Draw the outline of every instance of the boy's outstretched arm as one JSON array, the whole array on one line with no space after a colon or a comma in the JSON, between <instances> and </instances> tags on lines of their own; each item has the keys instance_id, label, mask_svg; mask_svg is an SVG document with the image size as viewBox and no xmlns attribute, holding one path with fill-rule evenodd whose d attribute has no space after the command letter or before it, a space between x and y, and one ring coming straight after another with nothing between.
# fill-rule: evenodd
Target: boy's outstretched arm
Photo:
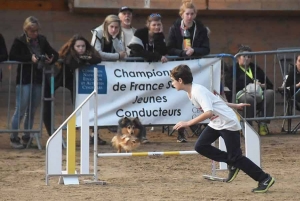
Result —
<instances>
[{"instance_id":1,"label":"boy's outstretched arm","mask_svg":"<svg viewBox=\"0 0 300 201\"><path fill-rule=\"evenodd\" d=\"M237 110L243 110L245 106L250 106L250 104L246 103L237 103L239 104L230 103L226 102L226 103L228 106Z\"/></svg>"},{"instance_id":2,"label":"boy's outstretched arm","mask_svg":"<svg viewBox=\"0 0 300 201\"><path fill-rule=\"evenodd\" d=\"M197 117L188 121L185 122L183 121L178 122L173 128L173 130L177 130L181 128L188 127L192 125L196 124L205 120L213 116L213 112L211 111L207 111L201 114Z\"/></svg>"}]
</instances>

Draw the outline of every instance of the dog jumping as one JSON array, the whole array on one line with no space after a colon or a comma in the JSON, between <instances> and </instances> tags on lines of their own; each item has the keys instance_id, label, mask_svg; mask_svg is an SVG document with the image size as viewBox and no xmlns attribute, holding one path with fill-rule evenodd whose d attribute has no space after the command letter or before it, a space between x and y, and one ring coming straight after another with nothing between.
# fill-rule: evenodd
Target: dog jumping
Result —
<instances>
[{"instance_id":1,"label":"dog jumping","mask_svg":"<svg viewBox=\"0 0 300 201\"><path fill-rule=\"evenodd\" d=\"M118 122L118 131L116 135L112 138L112 146L116 148L118 153L122 153L122 149L127 153L135 149L140 146L141 142L143 127L138 117L134 118L123 117L125 118L121 118Z\"/></svg>"}]
</instances>

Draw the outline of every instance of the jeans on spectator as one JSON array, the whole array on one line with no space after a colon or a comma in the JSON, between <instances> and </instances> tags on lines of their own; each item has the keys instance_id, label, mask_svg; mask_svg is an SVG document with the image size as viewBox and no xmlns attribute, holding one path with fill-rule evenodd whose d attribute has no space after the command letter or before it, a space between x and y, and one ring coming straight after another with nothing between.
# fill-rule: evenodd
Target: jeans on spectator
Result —
<instances>
[{"instance_id":1,"label":"jeans on spectator","mask_svg":"<svg viewBox=\"0 0 300 201\"><path fill-rule=\"evenodd\" d=\"M33 125L35 112L39 105L41 101L41 85L39 84L26 84L22 85L17 85L16 88L16 106L15 111L12 117L12 121L11 125L13 130L16 130L20 128L20 124L23 118L25 118L24 123L24 130L27 130L32 129ZM16 138L18 137L18 133L11 133L10 139L11 138ZM30 133L24 133L25 138L26 137L30 137Z\"/></svg>"},{"instance_id":2,"label":"jeans on spectator","mask_svg":"<svg viewBox=\"0 0 300 201\"><path fill-rule=\"evenodd\" d=\"M240 147L240 131L233 131L222 129L224 130L216 130L210 127L211 126L206 126L206 127L196 142L195 146L195 150L200 154L208 158L218 162L224 162L232 166L239 168L256 181L261 181L267 177L267 174L258 166L248 158L242 155L242 151ZM227 151L223 151L213 146L212 147L212 143L220 137L222 137L225 143ZM255 146L257 145L252 145Z\"/></svg>"}]
</instances>

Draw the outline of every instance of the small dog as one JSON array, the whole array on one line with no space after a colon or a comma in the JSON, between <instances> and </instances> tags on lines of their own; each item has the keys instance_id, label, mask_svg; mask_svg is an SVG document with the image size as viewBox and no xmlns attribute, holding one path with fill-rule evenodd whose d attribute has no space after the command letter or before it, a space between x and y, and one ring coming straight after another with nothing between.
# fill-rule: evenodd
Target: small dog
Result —
<instances>
[{"instance_id":1,"label":"small dog","mask_svg":"<svg viewBox=\"0 0 300 201\"><path fill-rule=\"evenodd\" d=\"M112 139L112 146L116 148L118 153L121 153L122 149L126 151L126 153L135 149L140 146L141 142L142 133L143 127L138 117L134 118L133 118L123 117L125 118L121 118L118 122L118 133Z\"/></svg>"}]
</instances>

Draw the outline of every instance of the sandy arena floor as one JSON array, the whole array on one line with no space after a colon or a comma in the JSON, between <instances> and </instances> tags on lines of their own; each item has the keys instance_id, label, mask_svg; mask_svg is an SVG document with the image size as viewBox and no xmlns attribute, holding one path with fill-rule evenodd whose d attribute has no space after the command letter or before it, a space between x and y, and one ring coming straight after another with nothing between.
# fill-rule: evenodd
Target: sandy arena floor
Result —
<instances>
[{"instance_id":1,"label":"sandy arena floor","mask_svg":"<svg viewBox=\"0 0 300 201\"><path fill-rule=\"evenodd\" d=\"M78 186L65 186L57 184L59 177L51 177L50 186L45 186L45 150L40 151L34 148L23 150L12 150L9 145L9 135L3 133L0 137L0 200L51 200L55 201L62 200L103 200L107 201L126 200L134 201L147 200L151 201L158 200L280 200L300 200L300 184L299 180L300 176L299 168L300 164L299 156L300 152L299 140L300 134L293 135L275 134L261 138L262 161L263 169L276 178L276 184L265 194L252 194L250 190L258 184L241 171L233 183L228 184L214 181L203 180L202 175L211 173L211 161L199 155L144 157L108 158L99 159L100 179L107 181L107 186L83 184L82 179L93 179L88 177L79 179L82 183ZM170 136L161 132L161 127L156 127L154 132L148 132L148 136L151 143L140 147L135 151L159 151L192 150L196 137L188 137L188 143L176 143L176 135ZM113 148L109 145L99 146L99 152L114 152ZM109 141L113 135L104 128L101 132L105 140ZM227 172L219 172L217 176L226 177ZM47 137L43 137L42 144L46 144ZM91 162L91 171L93 166Z\"/></svg>"}]
</instances>

